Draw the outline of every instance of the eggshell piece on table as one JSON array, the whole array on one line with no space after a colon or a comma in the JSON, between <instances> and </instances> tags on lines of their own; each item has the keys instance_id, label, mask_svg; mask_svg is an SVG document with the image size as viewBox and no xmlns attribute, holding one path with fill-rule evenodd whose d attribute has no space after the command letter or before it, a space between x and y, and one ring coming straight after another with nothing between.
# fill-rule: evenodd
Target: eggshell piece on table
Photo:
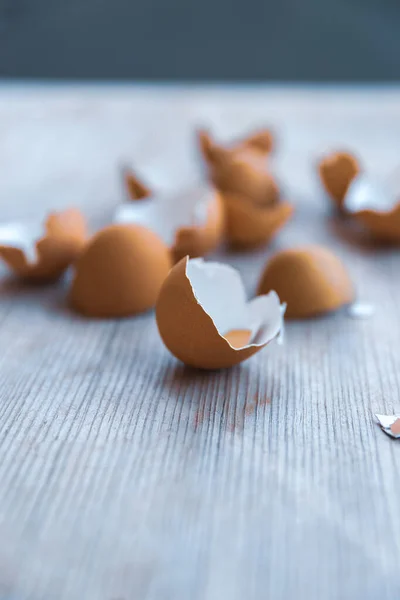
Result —
<instances>
[{"instance_id":1,"label":"eggshell piece on table","mask_svg":"<svg viewBox=\"0 0 400 600\"><path fill-rule=\"evenodd\" d=\"M47 282L57 280L64 272L78 257L86 241L87 235L86 219L78 209L69 209L61 212L50 214L44 222L12 223L0 225L0 257L14 274L27 281L34 282Z\"/></svg>"},{"instance_id":2,"label":"eggshell piece on table","mask_svg":"<svg viewBox=\"0 0 400 600\"><path fill-rule=\"evenodd\" d=\"M279 200L279 188L277 183L267 167L266 156L268 152L259 151L262 145L247 142L242 142L232 147L224 147L216 143L206 131L200 131L198 135L200 148L208 168L209 176L214 185L223 195L228 194L233 195L244 200L248 199L261 204L273 204ZM269 146L265 141L265 147Z\"/></svg>"},{"instance_id":3,"label":"eggshell piece on table","mask_svg":"<svg viewBox=\"0 0 400 600\"><path fill-rule=\"evenodd\" d=\"M351 302L354 298L354 288L346 269L340 260L329 250L321 246L307 246L299 248L289 249L277 253L267 263L258 286L258 294L267 294L272 288L276 291L282 301L287 303L286 317L295 319L308 318L335 310Z\"/></svg>"},{"instance_id":4,"label":"eggshell piece on table","mask_svg":"<svg viewBox=\"0 0 400 600\"><path fill-rule=\"evenodd\" d=\"M397 195L389 186L374 180L365 174L359 174L351 183L346 194L343 205L346 211L358 222L377 240L383 242L400 244L400 195Z\"/></svg>"},{"instance_id":5,"label":"eggshell piece on table","mask_svg":"<svg viewBox=\"0 0 400 600\"><path fill-rule=\"evenodd\" d=\"M156 305L156 316L158 328L163 342L173 355L187 365L203 369L218 369L232 366L249 358L278 336L283 328L283 308L276 293L272 292L247 303L244 289L238 272L228 265L195 259L190 260L186 257L174 266L162 287Z\"/></svg>"},{"instance_id":6,"label":"eggshell piece on table","mask_svg":"<svg viewBox=\"0 0 400 600\"><path fill-rule=\"evenodd\" d=\"M70 294L70 304L78 312L87 316L102 318L123 317L137 314L154 307L160 288L171 267L170 253L167 247L155 233L139 225L111 225L98 232L91 240L77 262Z\"/></svg>"},{"instance_id":7,"label":"eggshell piece on table","mask_svg":"<svg viewBox=\"0 0 400 600\"><path fill-rule=\"evenodd\" d=\"M152 192L148 186L143 183L133 171L132 169L128 168L123 168L122 173L124 186L126 191L129 198L134 201L139 200L150 197L152 194Z\"/></svg>"},{"instance_id":8,"label":"eggshell piece on table","mask_svg":"<svg viewBox=\"0 0 400 600\"><path fill-rule=\"evenodd\" d=\"M153 231L161 238L170 249L173 263L187 255L194 257L202 256L214 250L220 243L223 235L224 225L224 207L219 194L209 186L199 185L173 194L155 196L131 203L125 203L119 206L114 217L115 223L133 223L140 224Z\"/></svg>"},{"instance_id":9,"label":"eggshell piece on table","mask_svg":"<svg viewBox=\"0 0 400 600\"><path fill-rule=\"evenodd\" d=\"M326 191L337 208L342 210L346 193L353 179L357 176L360 171L360 166L356 157L350 153L344 152L337 152L324 158L319 164L318 168L321 181Z\"/></svg>"},{"instance_id":10,"label":"eggshell piece on table","mask_svg":"<svg viewBox=\"0 0 400 600\"><path fill-rule=\"evenodd\" d=\"M269 243L292 216L295 208L289 202L283 201L271 206L264 206L249 202L244 202L235 196L225 196L226 216L226 235L230 245L239 248L252 248L262 244Z\"/></svg>"}]
</instances>

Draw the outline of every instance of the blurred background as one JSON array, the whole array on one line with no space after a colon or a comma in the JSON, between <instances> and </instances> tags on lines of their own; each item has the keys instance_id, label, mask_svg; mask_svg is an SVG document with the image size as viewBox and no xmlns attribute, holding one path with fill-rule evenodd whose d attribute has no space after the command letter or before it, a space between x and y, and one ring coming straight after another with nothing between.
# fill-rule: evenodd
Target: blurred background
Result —
<instances>
[{"instance_id":1,"label":"blurred background","mask_svg":"<svg viewBox=\"0 0 400 600\"><path fill-rule=\"evenodd\" d=\"M202 0L198 2L187 0L0 0L0 77L28 78L227 81L390 82L400 78L400 0L266 0Z\"/></svg>"}]
</instances>

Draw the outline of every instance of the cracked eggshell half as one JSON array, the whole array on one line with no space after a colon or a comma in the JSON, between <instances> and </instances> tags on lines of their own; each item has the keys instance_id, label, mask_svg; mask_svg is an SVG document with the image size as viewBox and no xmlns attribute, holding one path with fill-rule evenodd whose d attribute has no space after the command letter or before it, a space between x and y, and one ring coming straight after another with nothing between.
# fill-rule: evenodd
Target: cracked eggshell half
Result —
<instances>
[{"instance_id":1,"label":"cracked eggshell half","mask_svg":"<svg viewBox=\"0 0 400 600\"><path fill-rule=\"evenodd\" d=\"M386 185L370 178L365 174L361 174L353 179L347 191L344 201L344 209L358 222L377 240L383 242L400 244L400 196L394 192L389 184Z\"/></svg>"},{"instance_id":2,"label":"cracked eggshell half","mask_svg":"<svg viewBox=\"0 0 400 600\"><path fill-rule=\"evenodd\" d=\"M286 317L296 319L308 318L339 309L353 301L355 296L353 284L342 262L329 250L321 246L308 246L281 251L274 255L267 263L258 286L258 294L266 294L272 289L276 291L282 301L287 303Z\"/></svg>"},{"instance_id":3,"label":"cracked eggshell half","mask_svg":"<svg viewBox=\"0 0 400 600\"><path fill-rule=\"evenodd\" d=\"M78 257L84 246L87 236L87 230L85 218L79 210L71 208L57 213L51 213L43 223L38 221L7 223L0 225L0 257L14 274L27 281L36 282L44 282L57 280L64 272Z\"/></svg>"},{"instance_id":4,"label":"cracked eggshell half","mask_svg":"<svg viewBox=\"0 0 400 600\"><path fill-rule=\"evenodd\" d=\"M360 173L360 166L357 158L352 154L345 152L336 152L322 159L318 165L318 169L321 182L325 190L333 202L339 210L345 210L344 203L346 193L352 181Z\"/></svg>"},{"instance_id":5,"label":"cracked eggshell half","mask_svg":"<svg viewBox=\"0 0 400 600\"><path fill-rule=\"evenodd\" d=\"M253 135L232 147L224 147L216 143L206 131L199 131L198 136L200 149L208 169L209 177L217 189L223 194L233 195L244 200L250 200L262 204L273 204L279 200L279 187L275 179L268 169L266 158L272 147L272 135L268 132Z\"/></svg>"},{"instance_id":6,"label":"cracked eggshell half","mask_svg":"<svg viewBox=\"0 0 400 600\"><path fill-rule=\"evenodd\" d=\"M172 270L162 286L156 305L156 316L158 328L163 342L173 355L187 365L203 369L217 369L230 367L247 359L260 350L280 334L283 328L283 308L275 291L247 302L243 285L238 272L228 265L212 262L206 263L201 259L190 260L185 256Z\"/></svg>"},{"instance_id":7,"label":"cracked eggshell half","mask_svg":"<svg viewBox=\"0 0 400 600\"><path fill-rule=\"evenodd\" d=\"M271 242L281 229L293 215L294 211L293 205L286 201L282 201L272 205L262 205L251 202L245 202L235 196L231 196L225 195L226 236L231 246L239 248L247 249Z\"/></svg>"},{"instance_id":8,"label":"cracked eggshell half","mask_svg":"<svg viewBox=\"0 0 400 600\"><path fill-rule=\"evenodd\" d=\"M90 241L76 263L74 276L70 293L70 304L78 312L87 316L101 318L124 317L140 313L154 307L161 285L167 276L171 266L170 250L155 233L139 225L111 225L98 232Z\"/></svg>"},{"instance_id":9,"label":"cracked eggshell half","mask_svg":"<svg viewBox=\"0 0 400 600\"><path fill-rule=\"evenodd\" d=\"M224 207L218 192L207 186L200 185L174 194L152 196L136 202L126 203L119 206L114 217L114 223L133 223L142 225L158 235L170 249L173 262L178 262L183 256L200 257L212 251L220 244L223 235L224 225Z\"/></svg>"}]
</instances>

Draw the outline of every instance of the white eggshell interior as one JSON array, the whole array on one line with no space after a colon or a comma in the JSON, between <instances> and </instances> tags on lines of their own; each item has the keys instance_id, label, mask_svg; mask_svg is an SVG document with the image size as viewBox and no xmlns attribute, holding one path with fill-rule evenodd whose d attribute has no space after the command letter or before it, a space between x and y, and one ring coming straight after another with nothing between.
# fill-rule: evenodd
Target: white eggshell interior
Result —
<instances>
[{"instance_id":1,"label":"white eggshell interior","mask_svg":"<svg viewBox=\"0 0 400 600\"><path fill-rule=\"evenodd\" d=\"M199 186L173 194L159 195L145 199L123 203L117 209L114 216L114 222L126 224L132 223L142 225L155 232L169 246L173 245L177 230L183 227L189 227L193 226L200 227L206 224L209 205L214 199L214 193L209 187Z\"/></svg>"},{"instance_id":2,"label":"white eggshell interior","mask_svg":"<svg viewBox=\"0 0 400 600\"><path fill-rule=\"evenodd\" d=\"M369 177L365 174L360 174L353 179L349 186L344 201L344 208L349 212L353 213L365 210L371 210L379 212L389 212L395 207L400 198L391 190L390 186Z\"/></svg>"},{"instance_id":3,"label":"white eggshell interior","mask_svg":"<svg viewBox=\"0 0 400 600\"><path fill-rule=\"evenodd\" d=\"M222 336L233 330L249 329L252 333L249 345L262 345L276 337L283 328L283 316L284 310L276 293L272 291L267 295L257 297L251 301L247 303L244 287L239 274L235 269L225 264L214 262L206 262L200 258L187 261L186 274L191 284L196 299L203 309L211 318L218 332Z\"/></svg>"},{"instance_id":4,"label":"white eggshell interior","mask_svg":"<svg viewBox=\"0 0 400 600\"><path fill-rule=\"evenodd\" d=\"M28 222L13 222L0 224L0 245L18 248L23 252L28 263L33 264L37 261L37 257L36 242L40 240L45 234L43 223L34 221Z\"/></svg>"}]
</instances>

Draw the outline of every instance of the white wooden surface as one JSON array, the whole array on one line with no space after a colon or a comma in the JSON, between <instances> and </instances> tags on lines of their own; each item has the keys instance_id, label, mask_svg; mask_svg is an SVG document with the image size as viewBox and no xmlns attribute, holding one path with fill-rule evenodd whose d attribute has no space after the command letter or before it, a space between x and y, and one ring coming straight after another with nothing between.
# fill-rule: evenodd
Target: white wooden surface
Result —
<instances>
[{"instance_id":1,"label":"white wooden surface","mask_svg":"<svg viewBox=\"0 0 400 600\"><path fill-rule=\"evenodd\" d=\"M86 321L69 313L65 306L66 282L55 287L28 289L2 278L0 301L0 600L287 600L394 600L400 598L400 444L387 438L373 422L372 412L399 411L400 359L400 251L374 249L363 240L355 244L343 224L331 216L314 175L314 162L321 152L338 146L354 148L381 175L400 162L400 90L356 90L272 88L229 89L104 87L82 88L0 87L0 218L23 216L72 203L86 210L94 229L107 222L120 196L117 165L122 160L130 160L163 185L174 185L199 171L192 137L195 125L209 125L219 136L229 138L261 123L275 126L280 144L275 167L298 211L273 248L312 241L328 244L347 262L362 299L376 303L376 317L365 321L351 320L343 313L307 322L288 324L285 347L274 346L234 370L211 374L188 371L171 358L160 342L152 314L117 322ZM270 248L251 254L221 256L240 268L251 294Z\"/></svg>"}]
</instances>

